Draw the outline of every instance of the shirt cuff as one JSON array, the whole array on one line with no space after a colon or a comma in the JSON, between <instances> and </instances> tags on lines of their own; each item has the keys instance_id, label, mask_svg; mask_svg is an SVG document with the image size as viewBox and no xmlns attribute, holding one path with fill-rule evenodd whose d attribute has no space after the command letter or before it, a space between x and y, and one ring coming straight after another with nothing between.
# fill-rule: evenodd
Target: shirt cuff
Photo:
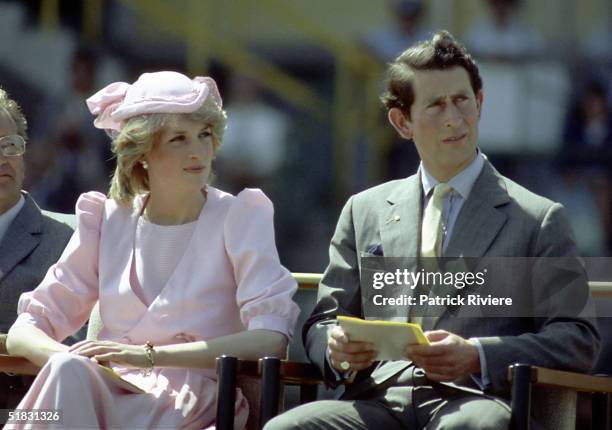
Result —
<instances>
[{"instance_id":1,"label":"shirt cuff","mask_svg":"<svg viewBox=\"0 0 612 430\"><path fill-rule=\"evenodd\" d=\"M282 333L290 339L292 338L293 332L293 327L291 327L290 322L287 318L282 317L275 315L260 315L252 317L248 323L248 330L264 329L268 330L275 331Z\"/></svg>"},{"instance_id":2,"label":"shirt cuff","mask_svg":"<svg viewBox=\"0 0 612 430\"><path fill-rule=\"evenodd\" d=\"M488 373L485 353L483 348L480 342L477 338L470 338L474 343L478 349L480 364L481 371L480 372L480 376L473 374L470 375L474 381L479 387L481 390L485 390L490 384L490 379Z\"/></svg>"}]
</instances>

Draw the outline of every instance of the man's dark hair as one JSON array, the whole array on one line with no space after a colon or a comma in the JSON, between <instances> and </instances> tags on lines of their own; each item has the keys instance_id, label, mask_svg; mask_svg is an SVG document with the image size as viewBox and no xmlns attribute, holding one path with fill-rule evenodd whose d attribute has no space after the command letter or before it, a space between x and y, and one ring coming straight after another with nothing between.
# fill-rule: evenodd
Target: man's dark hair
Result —
<instances>
[{"instance_id":1,"label":"man's dark hair","mask_svg":"<svg viewBox=\"0 0 612 430\"><path fill-rule=\"evenodd\" d=\"M431 40L423 41L409 48L396 58L389 66L387 73L387 89L380 99L387 109L398 108L410 118L410 109L414 99L413 79L415 70L443 70L459 66L467 70L475 96L482 88L482 80L476 63L464 46L454 39L450 33L444 30L436 33Z\"/></svg>"}]
</instances>

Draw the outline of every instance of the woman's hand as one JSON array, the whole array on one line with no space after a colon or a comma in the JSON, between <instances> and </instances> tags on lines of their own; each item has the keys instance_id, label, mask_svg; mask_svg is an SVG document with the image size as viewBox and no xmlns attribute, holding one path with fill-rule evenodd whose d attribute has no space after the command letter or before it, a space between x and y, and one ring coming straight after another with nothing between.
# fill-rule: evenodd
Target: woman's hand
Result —
<instances>
[{"instance_id":1,"label":"woman's hand","mask_svg":"<svg viewBox=\"0 0 612 430\"><path fill-rule=\"evenodd\" d=\"M110 341L101 341L83 340L73 345L69 348L69 352L83 356L88 357L94 361L103 364L110 361L131 367L144 368L149 365L144 347L139 345L124 344Z\"/></svg>"}]
</instances>

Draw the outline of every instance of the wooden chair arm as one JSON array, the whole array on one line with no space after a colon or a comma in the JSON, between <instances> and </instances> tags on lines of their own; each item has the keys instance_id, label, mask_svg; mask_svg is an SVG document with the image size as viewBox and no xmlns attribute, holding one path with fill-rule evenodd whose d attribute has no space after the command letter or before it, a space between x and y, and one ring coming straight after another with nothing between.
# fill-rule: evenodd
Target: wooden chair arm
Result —
<instances>
[{"instance_id":1,"label":"wooden chair arm","mask_svg":"<svg viewBox=\"0 0 612 430\"><path fill-rule=\"evenodd\" d=\"M569 389L580 392L603 393L612 393L612 377L606 376L595 376L573 372L556 370L535 366L528 366L529 370L529 381L533 384L544 385L553 387ZM509 367L508 372L508 380L512 383L514 376L514 371L517 366L523 366L525 365L516 364Z\"/></svg>"},{"instance_id":2,"label":"wooden chair arm","mask_svg":"<svg viewBox=\"0 0 612 430\"><path fill-rule=\"evenodd\" d=\"M279 375L282 382L286 384L295 385L314 385L324 383L316 366L310 363L289 361L287 360L280 360L280 364ZM251 360L245 360L237 359L237 367L236 371L237 375L241 375L259 377L262 373L263 358L257 361Z\"/></svg>"},{"instance_id":3,"label":"wooden chair arm","mask_svg":"<svg viewBox=\"0 0 612 430\"><path fill-rule=\"evenodd\" d=\"M589 286L593 297L599 297L608 298L612 297L612 282L589 281Z\"/></svg>"},{"instance_id":4,"label":"wooden chair arm","mask_svg":"<svg viewBox=\"0 0 612 430\"><path fill-rule=\"evenodd\" d=\"M3 354L0 354L0 372L11 373L23 375L37 375L40 369L38 366L24 358L20 357L16 357Z\"/></svg>"},{"instance_id":5,"label":"wooden chair arm","mask_svg":"<svg viewBox=\"0 0 612 430\"><path fill-rule=\"evenodd\" d=\"M40 368L26 359L21 357L16 357L8 355L8 352L6 348L6 343L7 333L0 333L0 372L24 375L37 375Z\"/></svg>"},{"instance_id":6,"label":"wooden chair arm","mask_svg":"<svg viewBox=\"0 0 612 430\"><path fill-rule=\"evenodd\" d=\"M299 285L299 288L304 289L312 289L317 290L323 274L317 273L292 273L292 275Z\"/></svg>"},{"instance_id":7,"label":"wooden chair arm","mask_svg":"<svg viewBox=\"0 0 612 430\"><path fill-rule=\"evenodd\" d=\"M311 363L287 361L283 360L281 363L280 375L283 382L291 385L316 385L321 384L324 382L317 367Z\"/></svg>"},{"instance_id":8,"label":"wooden chair arm","mask_svg":"<svg viewBox=\"0 0 612 430\"><path fill-rule=\"evenodd\" d=\"M515 430L530 430L532 410L535 410L532 404L532 387L540 387L565 392L579 392L590 393L593 399L592 408L592 416L593 422L598 424L602 428L610 428L610 393L612 393L612 377L594 376L579 373L549 369L525 364L514 364L508 368L508 380L512 382L511 427Z\"/></svg>"}]
</instances>

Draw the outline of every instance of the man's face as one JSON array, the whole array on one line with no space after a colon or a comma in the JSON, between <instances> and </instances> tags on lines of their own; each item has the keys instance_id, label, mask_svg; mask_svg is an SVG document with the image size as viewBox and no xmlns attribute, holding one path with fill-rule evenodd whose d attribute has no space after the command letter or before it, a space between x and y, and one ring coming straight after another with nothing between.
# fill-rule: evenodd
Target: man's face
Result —
<instances>
[{"instance_id":1,"label":"man's face","mask_svg":"<svg viewBox=\"0 0 612 430\"><path fill-rule=\"evenodd\" d=\"M23 156L11 157L5 157L0 152L0 214L4 213L18 202L20 196L24 175L24 167ZM15 123L6 110L0 108L0 137L3 137L17 134L17 128Z\"/></svg>"},{"instance_id":2,"label":"man's face","mask_svg":"<svg viewBox=\"0 0 612 430\"><path fill-rule=\"evenodd\" d=\"M413 82L415 100L411 107L410 118L404 118L403 124L393 119L390 111L390 120L403 137L413 139L420 157L428 171L440 181L447 181L466 167L475 157L477 152L478 126L482 102L482 91L475 95L471 86L468 72L462 66L444 70L416 71Z\"/></svg>"}]
</instances>

